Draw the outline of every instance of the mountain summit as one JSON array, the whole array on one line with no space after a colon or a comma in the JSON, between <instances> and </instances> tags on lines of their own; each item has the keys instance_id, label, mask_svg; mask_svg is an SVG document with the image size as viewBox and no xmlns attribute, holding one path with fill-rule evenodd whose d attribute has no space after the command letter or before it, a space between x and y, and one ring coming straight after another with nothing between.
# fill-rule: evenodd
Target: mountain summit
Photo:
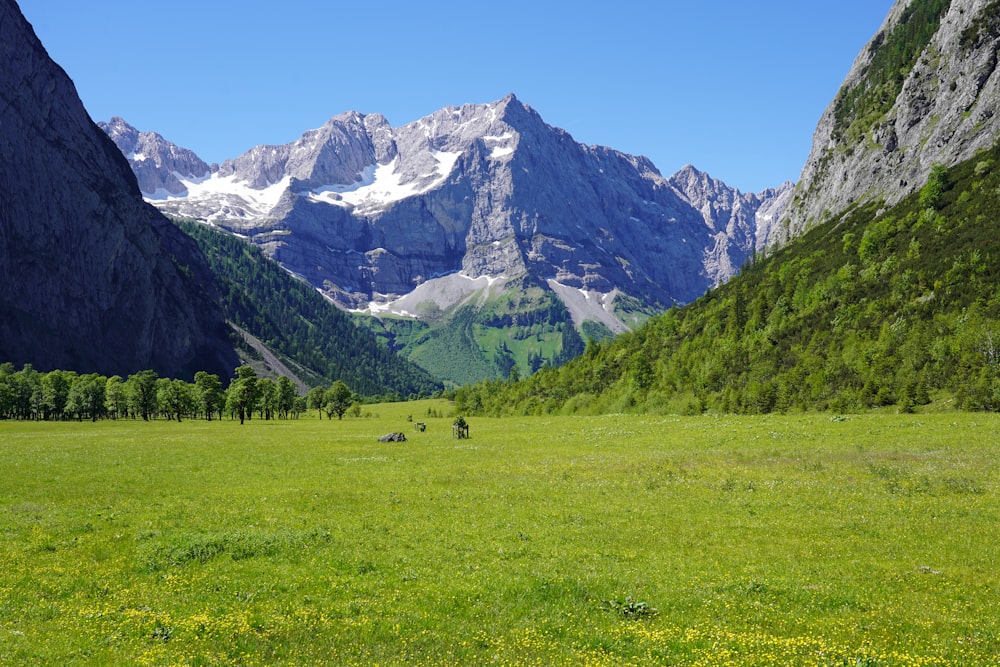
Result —
<instances>
[{"instance_id":1,"label":"mountain summit","mask_svg":"<svg viewBox=\"0 0 1000 667\"><path fill-rule=\"evenodd\" d=\"M168 197L185 193L186 187L181 179L190 181L209 177L212 169L192 152L167 141L161 135L151 132L140 132L119 117L113 117L108 123L101 122L97 125L113 140L123 154L127 156L143 193L155 196Z\"/></svg>"},{"instance_id":2,"label":"mountain summit","mask_svg":"<svg viewBox=\"0 0 1000 667\"><path fill-rule=\"evenodd\" d=\"M547 125L537 112L510 94L494 103L445 108L417 121L393 129L381 114L342 113L289 145L257 147L220 165L209 176L164 165L162 180L148 179L144 195L163 211L208 222L251 239L292 272L305 278L344 308L417 314L413 299L427 297L443 308L486 285L527 276L532 282L556 291L580 320L597 320L615 330L624 330L626 318L617 308L623 295L634 298L651 311L697 298L708 288L730 277L766 238L775 210L780 210L791 186L747 196L704 175L695 178L687 171L665 179L648 159L577 142L564 130ZM141 162L130 156L138 173L152 161L144 149ZM408 309L396 303L419 288L422 296L408 298ZM174 178L184 190L157 185Z\"/></svg>"}]
</instances>

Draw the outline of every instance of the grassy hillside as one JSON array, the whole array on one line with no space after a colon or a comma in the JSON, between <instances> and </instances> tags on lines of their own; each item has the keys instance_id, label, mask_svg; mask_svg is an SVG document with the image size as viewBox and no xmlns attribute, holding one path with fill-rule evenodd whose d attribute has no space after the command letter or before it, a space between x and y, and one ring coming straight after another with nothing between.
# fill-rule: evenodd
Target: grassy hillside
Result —
<instances>
[{"instance_id":1,"label":"grassy hillside","mask_svg":"<svg viewBox=\"0 0 1000 667\"><path fill-rule=\"evenodd\" d=\"M610 343L589 346L582 358L562 368L544 371L521 383L485 383L458 392L461 410L488 414L573 412L701 412L706 410L745 413L814 409L845 411L888 405L907 412L938 398L962 409L1000 410L1000 169L1000 150L994 149L952 169L936 168L924 189L887 211L874 204L849 211L809 232L687 307L674 309Z\"/></svg>"},{"instance_id":2,"label":"grassy hillside","mask_svg":"<svg viewBox=\"0 0 1000 667\"><path fill-rule=\"evenodd\" d=\"M485 379L509 378L512 372L518 377L526 377L544 366L558 366L582 353L584 344L566 308L553 292L529 283L525 280L502 293L481 302L463 304L420 321L405 318L361 316L359 321L378 335L388 346L453 386L469 384Z\"/></svg>"},{"instance_id":3,"label":"grassy hillside","mask_svg":"<svg viewBox=\"0 0 1000 667\"><path fill-rule=\"evenodd\" d=\"M224 233L199 222L176 220L181 229L196 240L205 255L216 278L227 318L263 342L292 368L305 371L305 375L320 385L342 380L355 392L367 396L380 395L429 395L441 390L442 385L425 370L400 357L379 342L368 330L358 327L350 316L340 311L304 282L293 277L268 258L256 247L233 235Z\"/></svg>"},{"instance_id":4,"label":"grassy hillside","mask_svg":"<svg viewBox=\"0 0 1000 667\"><path fill-rule=\"evenodd\" d=\"M0 665L486 665L529 666L714 665L796 665L924 667L995 665L1000 649L1000 531L1000 449L996 416L906 415L691 418L623 417L470 419L471 440L452 440L449 418L423 417L428 431L414 432L405 416L449 410L440 402L370 406L379 417L337 420L173 422L0 423L0 470L17 471L0 479ZM405 429L409 443L378 443L377 435Z\"/></svg>"}]
</instances>

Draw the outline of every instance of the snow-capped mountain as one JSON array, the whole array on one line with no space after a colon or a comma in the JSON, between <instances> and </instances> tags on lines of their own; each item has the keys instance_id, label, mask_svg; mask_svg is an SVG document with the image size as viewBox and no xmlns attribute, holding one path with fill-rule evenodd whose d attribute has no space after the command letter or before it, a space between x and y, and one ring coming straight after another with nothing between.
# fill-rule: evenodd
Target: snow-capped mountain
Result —
<instances>
[{"instance_id":1,"label":"snow-capped mountain","mask_svg":"<svg viewBox=\"0 0 1000 667\"><path fill-rule=\"evenodd\" d=\"M444 309L489 286L492 291L526 275L557 293L578 321L597 320L620 332L625 327L615 305L621 295L631 296L651 310L693 300L714 285L729 278L767 238L770 223L783 206L791 185L747 196L689 166L670 179L663 177L649 160L604 147L580 145L564 130L547 125L535 111L510 95L494 103L447 108L396 129L380 114L342 113L289 145L256 147L216 168L176 156L189 154L154 135L135 132L117 119L106 127L138 172L159 164L160 179L140 179L146 198L166 213L202 220L252 239L290 271L306 279L344 308L420 315L419 303L431 302Z\"/></svg>"}]
</instances>

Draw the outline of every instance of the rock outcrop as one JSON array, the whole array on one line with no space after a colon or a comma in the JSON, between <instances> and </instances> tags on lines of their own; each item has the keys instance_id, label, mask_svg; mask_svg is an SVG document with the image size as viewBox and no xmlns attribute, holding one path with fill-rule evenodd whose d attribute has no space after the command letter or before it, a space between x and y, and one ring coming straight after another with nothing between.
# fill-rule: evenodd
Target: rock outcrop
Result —
<instances>
[{"instance_id":1,"label":"rock outcrop","mask_svg":"<svg viewBox=\"0 0 1000 667\"><path fill-rule=\"evenodd\" d=\"M788 201L794 186L790 181L776 188L770 188L760 193L742 193L688 164L670 178L670 182L702 216L713 237L714 245L705 249L703 264L708 275L714 284L722 283L739 271L742 265L734 265L734 259L746 260L749 253L759 253L765 249L773 227Z\"/></svg>"},{"instance_id":2,"label":"rock outcrop","mask_svg":"<svg viewBox=\"0 0 1000 667\"><path fill-rule=\"evenodd\" d=\"M220 309L207 290L212 281L206 265L193 242L142 199L135 178L118 149L89 118L67 74L51 60L13 0L0 0L0 282L0 361L107 374L124 374L150 368L164 375L189 376L198 368L227 375L237 362Z\"/></svg>"},{"instance_id":3,"label":"rock outcrop","mask_svg":"<svg viewBox=\"0 0 1000 667\"><path fill-rule=\"evenodd\" d=\"M934 164L949 166L973 157L977 151L993 146L1000 138L1000 70L997 63L1000 50L1000 0L897 0L875 38L861 51L837 96L825 112L815 132L812 150L774 240L781 243L856 202L882 200L891 205L923 186Z\"/></svg>"}]
</instances>

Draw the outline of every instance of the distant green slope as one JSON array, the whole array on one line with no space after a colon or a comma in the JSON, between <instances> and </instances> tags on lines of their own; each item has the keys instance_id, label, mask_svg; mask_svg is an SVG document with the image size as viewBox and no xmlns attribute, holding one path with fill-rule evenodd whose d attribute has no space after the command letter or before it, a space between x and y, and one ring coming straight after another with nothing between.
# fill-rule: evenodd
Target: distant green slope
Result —
<instances>
[{"instance_id":1,"label":"distant green slope","mask_svg":"<svg viewBox=\"0 0 1000 667\"><path fill-rule=\"evenodd\" d=\"M429 395L442 389L442 385L423 369L393 353L367 330L357 326L350 316L340 311L306 283L293 277L268 258L256 247L231 234L223 233L197 221L174 220L179 227L198 242L216 278L227 318L260 339L272 350L311 372L319 383L327 384L339 379L344 381L352 390L364 396L409 395Z\"/></svg>"},{"instance_id":2,"label":"distant green slope","mask_svg":"<svg viewBox=\"0 0 1000 667\"><path fill-rule=\"evenodd\" d=\"M745 413L808 409L852 410L885 405L908 411L935 398L964 409L1000 410L1000 152L996 148L950 170L936 169L925 189L886 211L878 211L879 204L853 209L813 229L691 305L673 309L609 343L589 346L583 357L559 369L545 370L521 383L488 382L458 392L459 410L469 413L616 412L696 412L711 410Z\"/></svg>"},{"instance_id":3,"label":"distant green slope","mask_svg":"<svg viewBox=\"0 0 1000 667\"><path fill-rule=\"evenodd\" d=\"M407 318L362 316L358 320L401 354L453 386L460 386L486 379L508 378L513 371L517 377L525 377L543 367L561 365L583 352L584 344L566 308L552 291L526 283L515 283L510 289L481 303L466 303L430 319L418 321Z\"/></svg>"}]
</instances>

